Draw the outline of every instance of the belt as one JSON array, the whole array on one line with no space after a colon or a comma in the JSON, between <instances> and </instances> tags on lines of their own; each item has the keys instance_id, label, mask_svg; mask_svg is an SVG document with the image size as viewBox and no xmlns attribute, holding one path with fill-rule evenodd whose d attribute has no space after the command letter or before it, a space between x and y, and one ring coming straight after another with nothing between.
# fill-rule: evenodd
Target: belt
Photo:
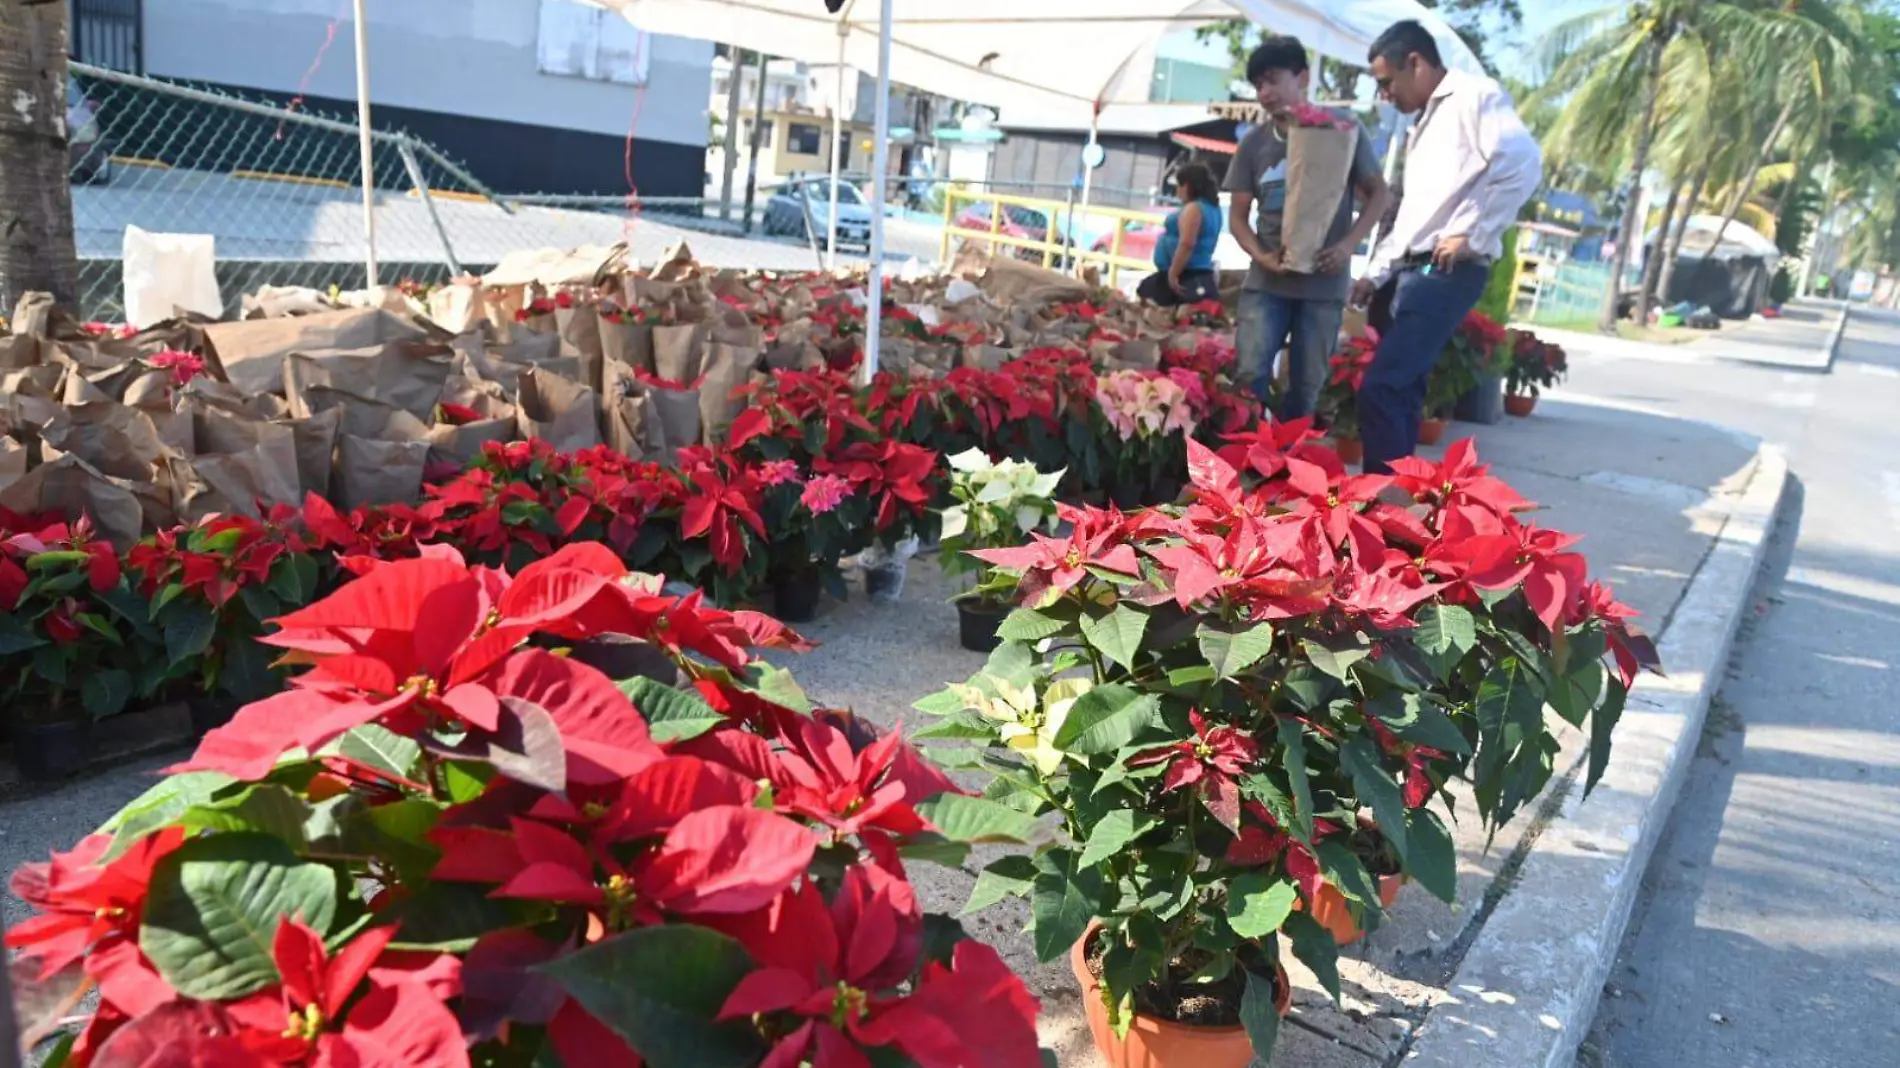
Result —
<instances>
[{"instance_id":1,"label":"belt","mask_svg":"<svg viewBox=\"0 0 1900 1068\"><path fill-rule=\"evenodd\" d=\"M1398 264L1398 270L1421 270L1432 265L1434 255L1432 251L1409 252L1399 259ZM1466 261L1488 269L1493 263L1493 257L1478 257L1474 260Z\"/></svg>"}]
</instances>

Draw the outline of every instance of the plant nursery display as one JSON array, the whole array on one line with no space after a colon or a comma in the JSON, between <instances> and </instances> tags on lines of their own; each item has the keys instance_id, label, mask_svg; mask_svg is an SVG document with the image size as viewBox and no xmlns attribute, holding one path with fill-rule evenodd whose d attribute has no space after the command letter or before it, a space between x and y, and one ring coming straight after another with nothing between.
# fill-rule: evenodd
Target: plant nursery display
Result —
<instances>
[{"instance_id":1,"label":"plant nursery display","mask_svg":"<svg viewBox=\"0 0 1900 1068\"><path fill-rule=\"evenodd\" d=\"M1032 855L1011 854L987 867L969 905L975 910L1012 895L1029 898L1034 949L1047 962L1071 954L1091 1001L1096 1040L1112 1063L1146 1063L1184 1027L1208 1042L1223 1030L1229 1044L1193 1063L1239 1065L1270 1054L1288 1001L1282 954L1293 953L1338 997L1337 936L1376 922L1391 893L1378 876L1402 873L1449 902L1457 888L1453 841L1433 802L1454 780L1468 784L1479 818L1491 829L1511 820L1549 782L1560 743L1545 709L1589 733L1588 783L1600 777L1633 674L1655 664L1653 647L1560 535L1523 518L1530 506L1479 462L1468 440L1454 444L1443 461L1399 460L1395 477L1354 476L1302 426L1237 435L1221 453L1192 443L1186 503L1137 513L1064 506L1065 533L973 555L1016 576L1021 607L998 630L1004 641L980 673L918 704L941 721L918 736L975 741L977 746L933 751L945 764L992 776L983 796L1059 825Z\"/></svg>"},{"instance_id":2,"label":"plant nursery display","mask_svg":"<svg viewBox=\"0 0 1900 1068\"><path fill-rule=\"evenodd\" d=\"M764 617L665 594L598 543L575 543L516 573L466 562L451 549L369 566L330 596L276 619L265 641L305 667L280 694L246 706L161 782L67 852L15 874L13 890L39 912L5 936L50 1007L96 989L99 1006L45 1063L56 1066L361 1064L420 1068L508 1063L680 1066L906 1063L932 1068L1038 1066L1034 999L990 946L966 939L952 920L922 913L902 858L914 848L944 856L945 835L982 827L999 807L964 795L895 735L877 737L852 718L809 709L788 677L751 659L753 647L798 648L798 636ZM614 678L588 665L584 648L609 637L654 649L661 670Z\"/></svg>"},{"instance_id":3,"label":"plant nursery display","mask_svg":"<svg viewBox=\"0 0 1900 1068\"><path fill-rule=\"evenodd\" d=\"M1378 929L1403 882L1455 897L1451 801L1493 830L1529 808L1557 771L1559 721L1585 732L1584 779L1597 783L1633 677L1657 666L1654 646L1561 534L1461 442L1379 477L1346 467L1376 334L1345 342L1320 400L1331 449L1308 422L1273 423L1233 380L1232 326L1217 303L1162 311L1011 260L964 256L943 276L899 276L871 295L858 275L715 272L680 251L641 271L618 249L512 256L485 278L351 295L272 291L241 322L172 321L140 332L72 321L30 296L0 348L0 739L26 779L56 779L86 767L126 711L187 705L196 747L109 821L11 882L33 913L6 932L25 1036L49 1068L603 1068L1040 1068L1036 998L998 950L921 903L913 865L963 866L988 845L967 912L1025 898L1035 955L1072 964L1096 1044L1115 1066L1233 1068L1272 1055L1297 959L1339 997L1338 947ZM809 698L773 658L812 648L790 625L819 616L826 596L895 597L917 546L939 540L975 673L919 701L929 724L907 738ZM1471 320L1434 373L1432 401L1447 403L1504 352L1495 323ZM1514 336L1509 382L1533 393L1563 374L1562 351ZM869 300L883 301L882 363L866 374L863 346ZM1318 111L1299 120L1316 144L1338 133Z\"/></svg>"}]
</instances>

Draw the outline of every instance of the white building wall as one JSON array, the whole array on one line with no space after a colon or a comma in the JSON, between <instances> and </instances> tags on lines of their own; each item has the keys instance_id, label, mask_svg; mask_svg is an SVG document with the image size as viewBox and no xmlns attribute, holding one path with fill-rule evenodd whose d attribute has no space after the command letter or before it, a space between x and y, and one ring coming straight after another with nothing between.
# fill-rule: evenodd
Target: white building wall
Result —
<instances>
[{"instance_id":1,"label":"white building wall","mask_svg":"<svg viewBox=\"0 0 1900 1068\"><path fill-rule=\"evenodd\" d=\"M368 4L372 103L620 136L632 129L636 138L704 147L713 49L711 42L648 34L648 81L645 87L542 73L536 67L541 0L373 0ZM151 0L144 5L146 70L151 75L340 99L355 99L355 74L349 0Z\"/></svg>"}]
</instances>

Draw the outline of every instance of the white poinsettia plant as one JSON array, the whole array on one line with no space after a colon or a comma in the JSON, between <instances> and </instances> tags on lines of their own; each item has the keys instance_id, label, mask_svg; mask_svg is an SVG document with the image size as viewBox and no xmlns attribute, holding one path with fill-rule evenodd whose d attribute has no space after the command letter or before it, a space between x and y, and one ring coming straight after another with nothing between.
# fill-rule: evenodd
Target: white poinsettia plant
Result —
<instances>
[{"instance_id":1,"label":"white poinsettia plant","mask_svg":"<svg viewBox=\"0 0 1900 1068\"><path fill-rule=\"evenodd\" d=\"M978 448L950 457L952 498L957 502L942 513L941 545L944 570L953 575L979 572L976 593L981 596L994 568L967 554L976 550L1009 548L1021 545L1037 530L1052 530L1056 524L1057 509L1054 495L1067 470L1041 473L1033 463L1014 460L994 460Z\"/></svg>"}]
</instances>

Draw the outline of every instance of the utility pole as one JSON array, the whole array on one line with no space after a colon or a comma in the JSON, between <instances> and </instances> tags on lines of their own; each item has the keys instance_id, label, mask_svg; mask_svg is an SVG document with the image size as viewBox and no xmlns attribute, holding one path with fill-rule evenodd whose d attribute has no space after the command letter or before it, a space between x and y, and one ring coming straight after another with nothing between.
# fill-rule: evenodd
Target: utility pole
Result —
<instances>
[{"instance_id":1,"label":"utility pole","mask_svg":"<svg viewBox=\"0 0 1900 1068\"><path fill-rule=\"evenodd\" d=\"M742 94L743 50L729 46L727 52L729 67L729 79L723 147L723 176L720 199L720 220L729 221L737 156L737 130L739 122Z\"/></svg>"},{"instance_id":2,"label":"utility pole","mask_svg":"<svg viewBox=\"0 0 1900 1068\"><path fill-rule=\"evenodd\" d=\"M68 5L62 0L12 0L0 4L0 122L0 315L10 315L25 292L49 291L58 303L72 309L79 295L66 123L67 79L66 21Z\"/></svg>"},{"instance_id":3,"label":"utility pole","mask_svg":"<svg viewBox=\"0 0 1900 1068\"><path fill-rule=\"evenodd\" d=\"M754 203L757 189L758 162L761 149L764 125L768 58L764 53L757 53L758 84L756 90L754 119L750 143L750 155L744 205L743 232L748 235L752 232Z\"/></svg>"}]
</instances>

